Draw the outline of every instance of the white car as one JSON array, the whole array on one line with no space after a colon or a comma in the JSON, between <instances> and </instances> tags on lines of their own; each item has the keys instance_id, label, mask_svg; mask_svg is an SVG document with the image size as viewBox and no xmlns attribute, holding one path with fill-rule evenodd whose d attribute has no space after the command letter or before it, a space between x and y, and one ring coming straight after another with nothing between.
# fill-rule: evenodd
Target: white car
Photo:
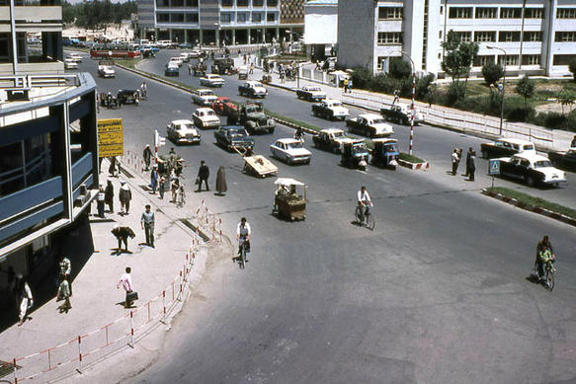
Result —
<instances>
[{"instance_id":1,"label":"white car","mask_svg":"<svg viewBox=\"0 0 576 384\"><path fill-rule=\"evenodd\" d=\"M515 154L511 157L499 158L500 168L500 175L521 180L530 187L535 186L547 185L556 186L567 181L565 172L554 167L547 157L528 152Z\"/></svg>"},{"instance_id":2,"label":"white car","mask_svg":"<svg viewBox=\"0 0 576 384\"><path fill-rule=\"evenodd\" d=\"M191 91L191 95L192 101L196 104L203 106L210 106L213 102L217 101L218 97L215 94L211 89L199 89Z\"/></svg>"},{"instance_id":3,"label":"white car","mask_svg":"<svg viewBox=\"0 0 576 384\"><path fill-rule=\"evenodd\" d=\"M189 62L190 58L189 53L187 52L181 52L180 55L181 60L186 63Z\"/></svg>"},{"instance_id":4,"label":"white car","mask_svg":"<svg viewBox=\"0 0 576 384\"><path fill-rule=\"evenodd\" d=\"M297 140L293 138L286 138L282 139L279 139L274 143L270 145L272 156L288 164L309 164L310 162L312 153L308 150L304 148L301 140Z\"/></svg>"},{"instance_id":5,"label":"white car","mask_svg":"<svg viewBox=\"0 0 576 384\"><path fill-rule=\"evenodd\" d=\"M68 58L67 57L64 61L64 68L67 69L78 69L78 64L75 60Z\"/></svg>"},{"instance_id":6,"label":"white car","mask_svg":"<svg viewBox=\"0 0 576 384\"><path fill-rule=\"evenodd\" d=\"M204 86L218 87L222 87L224 84L224 80L221 76L213 74L206 74L205 76L200 78L200 84Z\"/></svg>"},{"instance_id":7,"label":"white car","mask_svg":"<svg viewBox=\"0 0 576 384\"><path fill-rule=\"evenodd\" d=\"M341 101L333 99L326 99L321 102L312 105L312 113L316 116L331 120L338 119L345 120L349 116L349 112L348 108L344 107Z\"/></svg>"},{"instance_id":8,"label":"white car","mask_svg":"<svg viewBox=\"0 0 576 384\"><path fill-rule=\"evenodd\" d=\"M220 126L220 120L212 108L198 108L192 115L194 123L197 127L202 129L217 128Z\"/></svg>"},{"instance_id":9,"label":"white car","mask_svg":"<svg viewBox=\"0 0 576 384\"><path fill-rule=\"evenodd\" d=\"M69 59L70 59L78 63L82 62L82 57L79 53L73 52L69 54L68 54L66 58Z\"/></svg>"},{"instance_id":10,"label":"white car","mask_svg":"<svg viewBox=\"0 0 576 384\"><path fill-rule=\"evenodd\" d=\"M267 95L267 91L265 87L261 83L257 81L247 81L238 86L238 90L241 97L242 96L255 97L253 98L259 97L263 98Z\"/></svg>"},{"instance_id":11,"label":"white car","mask_svg":"<svg viewBox=\"0 0 576 384\"><path fill-rule=\"evenodd\" d=\"M169 65L171 63L176 63L180 68L183 64L183 60L182 57L178 56L174 56L176 57L171 57L169 61Z\"/></svg>"},{"instance_id":12,"label":"white car","mask_svg":"<svg viewBox=\"0 0 576 384\"><path fill-rule=\"evenodd\" d=\"M173 46L173 42L170 40L158 40L156 44L157 44L158 48L169 48Z\"/></svg>"},{"instance_id":13,"label":"white car","mask_svg":"<svg viewBox=\"0 0 576 384\"><path fill-rule=\"evenodd\" d=\"M175 143L178 144L184 143L195 144L200 144L201 137L199 132L194 126L193 122L189 120L174 120L167 125L167 137Z\"/></svg>"},{"instance_id":14,"label":"white car","mask_svg":"<svg viewBox=\"0 0 576 384\"><path fill-rule=\"evenodd\" d=\"M318 86L306 86L296 91L298 98L310 101L314 101L318 102L327 98L327 94Z\"/></svg>"},{"instance_id":15,"label":"white car","mask_svg":"<svg viewBox=\"0 0 576 384\"><path fill-rule=\"evenodd\" d=\"M373 138L387 137L393 134L394 132L392 125L388 124L381 115L368 113L366 114L361 114L357 117L346 120L346 123L349 128L350 132Z\"/></svg>"},{"instance_id":16,"label":"white car","mask_svg":"<svg viewBox=\"0 0 576 384\"><path fill-rule=\"evenodd\" d=\"M198 50L193 50L189 52L188 53L188 57L191 58L198 58L202 56L202 51Z\"/></svg>"},{"instance_id":17,"label":"white car","mask_svg":"<svg viewBox=\"0 0 576 384\"><path fill-rule=\"evenodd\" d=\"M98 75L104 78L111 78L115 77L115 70L111 64L107 63L103 63L98 65Z\"/></svg>"}]
</instances>

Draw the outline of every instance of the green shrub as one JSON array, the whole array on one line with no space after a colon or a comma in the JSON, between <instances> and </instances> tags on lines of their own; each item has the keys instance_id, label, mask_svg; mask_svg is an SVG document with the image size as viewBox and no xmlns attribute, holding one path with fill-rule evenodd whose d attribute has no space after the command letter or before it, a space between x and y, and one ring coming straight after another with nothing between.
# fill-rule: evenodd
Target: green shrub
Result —
<instances>
[{"instance_id":1,"label":"green shrub","mask_svg":"<svg viewBox=\"0 0 576 384\"><path fill-rule=\"evenodd\" d=\"M355 67L352 73L352 77L353 83L355 88L365 89L369 89L369 84L373 81L373 77L372 73L368 69L361 67Z\"/></svg>"},{"instance_id":2,"label":"green shrub","mask_svg":"<svg viewBox=\"0 0 576 384\"><path fill-rule=\"evenodd\" d=\"M448 91L446 95L446 104L449 106L453 106L459 101L464 100L465 96L465 85L458 82L452 82L449 86Z\"/></svg>"},{"instance_id":3,"label":"green shrub","mask_svg":"<svg viewBox=\"0 0 576 384\"><path fill-rule=\"evenodd\" d=\"M505 108L505 116L508 121L515 122L528 122L533 120L536 114L535 108L528 106L529 107L523 106L519 107Z\"/></svg>"},{"instance_id":4,"label":"green shrub","mask_svg":"<svg viewBox=\"0 0 576 384\"><path fill-rule=\"evenodd\" d=\"M484 79L488 85L497 83L504 75L504 70L499 64L489 63L482 67L482 72Z\"/></svg>"},{"instance_id":5,"label":"green shrub","mask_svg":"<svg viewBox=\"0 0 576 384\"><path fill-rule=\"evenodd\" d=\"M397 79L401 79L410 78L412 74L412 69L410 63L400 58L392 58L390 61L389 70L388 72L391 77Z\"/></svg>"}]
</instances>

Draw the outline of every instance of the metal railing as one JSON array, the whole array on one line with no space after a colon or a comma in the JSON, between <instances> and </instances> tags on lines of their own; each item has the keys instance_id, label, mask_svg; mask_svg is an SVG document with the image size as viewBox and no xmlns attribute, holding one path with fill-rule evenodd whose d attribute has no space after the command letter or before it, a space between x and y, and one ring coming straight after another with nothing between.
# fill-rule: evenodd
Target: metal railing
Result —
<instances>
[{"instance_id":1,"label":"metal railing","mask_svg":"<svg viewBox=\"0 0 576 384\"><path fill-rule=\"evenodd\" d=\"M29 89L37 87L65 87L80 86L81 81L78 75L74 74L55 74L51 75L4 75L0 76L0 90L5 89Z\"/></svg>"}]
</instances>

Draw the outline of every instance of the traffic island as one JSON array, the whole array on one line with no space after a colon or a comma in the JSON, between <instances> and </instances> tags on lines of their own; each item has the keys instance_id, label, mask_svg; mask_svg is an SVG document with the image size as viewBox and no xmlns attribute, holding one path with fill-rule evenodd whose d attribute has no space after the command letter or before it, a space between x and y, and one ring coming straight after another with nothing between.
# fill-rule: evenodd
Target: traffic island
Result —
<instances>
[{"instance_id":1,"label":"traffic island","mask_svg":"<svg viewBox=\"0 0 576 384\"><path fill-rule=\"evenodd\" d=\"M413 155L405 153L400 153L400 154L397 160L399 165L406 168L413 170L428 170L430 167L430 163Z\"/></svg>"},{"instance_id":2,"label":"traffic island","mask_svg":"<svg viewBox=\"0 0 576 384\"><path fill-rule=\"evenodd\" d=\"M503 187L493 187L483 189L482 193L486 195L515 206L519 208L552 218L570 225L576 226L576 210L533 196L511 189Z\"/></svg>"}]
</instances>

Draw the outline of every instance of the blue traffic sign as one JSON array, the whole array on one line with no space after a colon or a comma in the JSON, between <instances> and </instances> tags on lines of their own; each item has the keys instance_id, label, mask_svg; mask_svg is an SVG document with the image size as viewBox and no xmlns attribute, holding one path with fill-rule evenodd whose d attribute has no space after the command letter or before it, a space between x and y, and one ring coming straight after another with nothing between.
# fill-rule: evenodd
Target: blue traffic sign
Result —
<instances>
[{"instance_id":1,"label":"blue traffic sign","mask_svg":"<svg viewBox=\"0 0 576 384\"><path fill-rule=\"evenodd\" d=\"M489 175L500 175L500 160L498 159L493 159L489 160Z\"/></svg>"}]
</instances>

